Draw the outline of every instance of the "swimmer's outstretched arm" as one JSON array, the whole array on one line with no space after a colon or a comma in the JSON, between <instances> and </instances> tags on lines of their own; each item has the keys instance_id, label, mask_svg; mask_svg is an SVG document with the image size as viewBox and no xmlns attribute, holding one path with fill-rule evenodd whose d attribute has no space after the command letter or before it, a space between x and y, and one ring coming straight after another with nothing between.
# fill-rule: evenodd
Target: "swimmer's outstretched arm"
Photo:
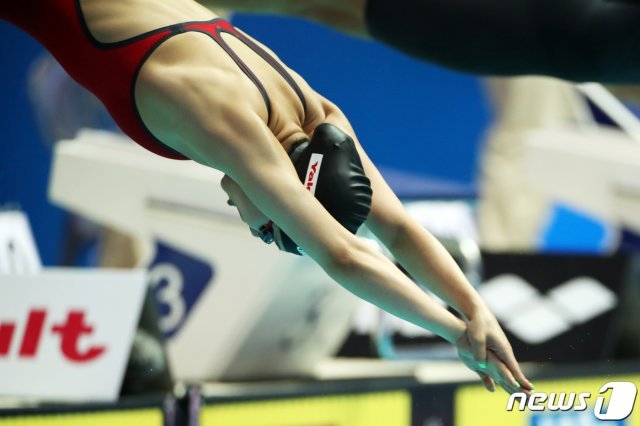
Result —
<instances>
[{"instance_id":1,"label":"swimmer's outstretched arm","mask_svg":"<svg viewBox=\"0 0 640 426\"><path fill-rule=\"evenodd\" d=\"M418 277L424 276L426 267L439 275L444 284L433 289L469 317L471 322L465 326L438 305L384 257L353 236L328 215L317 201L300 184L288 158L280 149L275 149L274 158L266 163L269 167L259 172L270 176L254 176L250 182L245 180L245 188L259 189L251 201L235 180L243 177L224 177L223 185L244 221L255 230L277 214L289 225L295 225L288 216L299 218L299 235L308 239L303 248L337 281L357 295L400 317L438 333L457 347L460 357L470 369L479 373L486 387L492 391L497 381L507 392L515 392L518 387L516 380L522 384L523 390L529 391L532 387L520 370L508 343L495 319L473 290L449 255L433 237L420 228L406 233L415 233L413 248L423 252L418 256L413 256ZM359 146L364 165L372 182L374 197L369 225L395 251L397 243L392 240L406 236L400 231L403 221L411 221L400 204ZM331 107L326 101L328 114L325 121L336 125L354 136L349 124L337 109L331 114ZM294 203L289 206L273 206L276 199L264 192L258 182L274 183L273 191L282 191L282 203ZM485 351L478 359L489 361L483 367L478 364L472 352ZM271 214L257 204L262 192L264 198L261 203L272 208ZM266 158L264 153L251 161ZM287 169L286 184L282 172ZM488 342L490 351L484 350ZM457 339L451 340L457 334Z\"/></svg>"},{"instance_id":2,"label":"swimmer's outstretched arm","mask_svg":"<svg viewBox=\"0 0 640 426\"><path fill-rule=\"evenodd\" d=\"M422 327L433 331L453 344L466 332L465 324L425 294L388 259L342 227L302 185L287 154L260 117L250 112L251 108L235 104L229 108L236 110L225 115L224 128L217 126L211 135L212 143L189 147L191 156L200 162L223 171L241 188L258 209L282 228L311 257L334 279L351 292L391 313Z\"/></svg>"},{"instance_id":3,"label":"swimmer's outstretched arm","mask_svg":"<svg viewBox=\"0 0 640 426\"><path fill-rule=\"evenodd\" d=\"M323 98L328 121L350 134L356 143L367 175L371 181L373 195L371 211L366 224L387 248L391 251L398 262L416 279L426 285L438 296L468 319L466 334L471 353L461 354L461 358L473 370L478 372L487 388L493 388L493 383L482 366L495 355L509 370L501 370L497 382L509 392L518 387L514 379L528 392L534 388L521 371L508 341L497 321L484 302L470 284L456 263L439 241L434 237L409 215L357 141L354 132L346 118L335 105Z\"/></svg>"}]
</instances>

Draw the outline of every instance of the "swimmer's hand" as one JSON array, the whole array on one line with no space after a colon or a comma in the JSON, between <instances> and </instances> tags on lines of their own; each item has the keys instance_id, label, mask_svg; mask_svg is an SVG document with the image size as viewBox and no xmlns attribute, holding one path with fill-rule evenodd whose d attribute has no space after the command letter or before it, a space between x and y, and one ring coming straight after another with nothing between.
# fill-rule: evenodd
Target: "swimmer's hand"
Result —
<instances>
[{"instance_id":1,"label":"swimmer's hand","mask_svg":"<svg viewBox=\"0 0 640 426\"><path fill-rule=\"evenodd\" d=\"M227 194L229 198L228 205L236 207L242 220L249 226L252 235L259 237L259 229L269 221L269 220L255 205L247 196L244 191L240 188L238 184L226 175L225 175L221 181L221 185L223 189Z\"/></svg>"},{"instance_id":2,"label":"swimmer's hand","mask_svg":"<svg viewBox=\"0 0 640 426\"><path fill-rule=\"evenodd\" d=\"M480 369L489 364L491 355L495 356L509 371L509 377L516 380L523 390L533 390L533 386L524 375L519 366L509 342L493 313L485 306L485 305L481 305L470 314L466 334L474 360Z\"/></svg>"},{"instance_id":3,"label":"swimmer's hand","mask_svg":"<svg viewBox=\"0 0 640 426\"><path fill-rule=\"evenodd\" d=\"M471 370L478 373L484 385L488 390L493 391L496 383L509 393L522 391L529 393L533 391L533 386L523 374L513 353L512 348L494 316L487 308L477 311L467 325L466 331L455 344L460 358Z\"/></svg>"}]
</instances>

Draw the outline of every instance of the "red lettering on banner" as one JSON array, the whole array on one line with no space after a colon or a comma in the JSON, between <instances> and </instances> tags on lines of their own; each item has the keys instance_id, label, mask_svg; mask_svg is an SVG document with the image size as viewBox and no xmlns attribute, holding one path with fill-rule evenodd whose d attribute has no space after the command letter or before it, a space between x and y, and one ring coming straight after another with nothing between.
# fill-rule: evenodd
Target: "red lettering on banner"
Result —
<instances>
[{"instance_id":1,"label":"red lettering on banner","mask_svg":"<svg viewBox=\"0 0 640 426\"><path fill-rule=\"evenodd\" d=\"M0 356L5 356L8 354L15 329L15 324L7 323L0 323Z\"/></svg>"},{"instance_id":2,"label":"red lettering on banner","mask_svg":"<svg viewBox=\"0 0 640 426\"><path fill-rule=\"evenodd\" d=\"M46 315L46 311L42 310L32 310L29 314L19 353L21 357L34 357L38 348Z\"/></svg>"},{"instance_id":3,"label":"red lettering on banner","mask_svg":"<svg viewBox=\"0 0 640 426\"><path fill-rule=\"evenodd\" d=\"M81 353L78 349L78 342L82 334L91 334L94 328L84 324L84 312L78 311L71 311L68 315L66 323L62 325L55 325L51 328L53 333L59 333L61 336L61 350L67 359L74 362L84 362L93 360L102 354L105 350L105 346L94 346Z\"/></svg>"},{"instance_id":4,"label":"red lettering on banner","mask_svg":"<svg viewBox=\"0 0 640 426\"><path fill-rule=\"evenodd\" d=\"M60 349L64 357L70 361L80 363L94 360L100 356L106 351L106 347L102 345L94 345L83 351L78 348L80 338L85 335L92 335L93 327L85 323L85 311L69 311L65 323L55 324L51 327L51 333L60 335ZM18 354L18 358L33 358L37 356L47 314L46 310L40 309L33 309L29 311ZM1 322L0 327L0 358L8 356L14 336L16 327L16 322Z\"/></svg>"}]
</instances>

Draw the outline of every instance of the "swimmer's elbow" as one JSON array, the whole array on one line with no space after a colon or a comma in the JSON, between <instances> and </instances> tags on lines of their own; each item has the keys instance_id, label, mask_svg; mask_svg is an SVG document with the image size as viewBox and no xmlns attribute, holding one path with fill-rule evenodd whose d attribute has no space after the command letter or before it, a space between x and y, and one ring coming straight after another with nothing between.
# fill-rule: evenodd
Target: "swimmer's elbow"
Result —
<instances>
[{"instance_id":1,"label":"swimmer's elbow","mask_svg":"<svg viewBox=\"0 0 640 426\"><path fill-rule=\"evenodd\" d=\"M353 267L355 256L355 248L349 244L338 244L327 251L325 258L327 269L334 273L342 274Z\"/></svg>"},{"instance_id":2,"label":"swimmer's elbow","mask_svg":"<svg viewBox=\"0 0 640 426\"><path fill-rule=\"evenodd\" d=\"M346 241L335 244L328 248L324 257L323 267L328 274L338 281L342 280L349 277L360 269L363 261L368 258L367 254L370 249L367 245L354 236L350 241Z\"/></svg>"},{"instance_id":3,"label":"swimmer's elbow","mask_svg":"<svg viewBox=\"0 0 640 426\"><path fill-rule=\"evenodd\" d=\"M410 241L412 236L417 232L420 227L418 223L409 219L398 221L389 226L390 230L388 237L383 242L388 249L393 253L396 253L406 247L408 241Z\"/></svg>"},{"instance_id":4,"label":"swimmer's elbow","mask_svg":"<svg viewBox=\"0 0 640 426\"><path fill-rule=\"evenodd\" d=\"M415 230L416 222L403 212L403 215L388 215L390 214L381 215L371 214L367 222L367 226L387 249L393 253L402 246L403 246L407 239Z\"/></svg>"}]
</instances>

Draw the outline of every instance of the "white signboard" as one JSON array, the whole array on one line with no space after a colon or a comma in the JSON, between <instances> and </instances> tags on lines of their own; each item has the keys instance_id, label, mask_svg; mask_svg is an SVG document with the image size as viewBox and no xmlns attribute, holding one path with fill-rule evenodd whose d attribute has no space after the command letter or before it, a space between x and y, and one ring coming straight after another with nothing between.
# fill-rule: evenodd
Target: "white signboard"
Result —
<instances>
[{"instance_id":1,"label":"white signboard","mask_svg":"<svg viewBox=\"0 0 640 426\"><path fill-rule=\"evenodd\" d=\"M41 270L41 263L26 216L22 212L16 211L0 211L0 274L16 274L35 273Z\"/></svg>"},{"instance_id":2,"label":"white signboard","mask_svg":"<svg viewBox=\"0 0 640 426\"><path fill-rule=\"evenodd\" d=\"M113 401L117 399L145 292L145 271L52 269L33 276L0 275L0 396L27 397L58 401L72 400Z\"/></svg>"}]
</instances>

